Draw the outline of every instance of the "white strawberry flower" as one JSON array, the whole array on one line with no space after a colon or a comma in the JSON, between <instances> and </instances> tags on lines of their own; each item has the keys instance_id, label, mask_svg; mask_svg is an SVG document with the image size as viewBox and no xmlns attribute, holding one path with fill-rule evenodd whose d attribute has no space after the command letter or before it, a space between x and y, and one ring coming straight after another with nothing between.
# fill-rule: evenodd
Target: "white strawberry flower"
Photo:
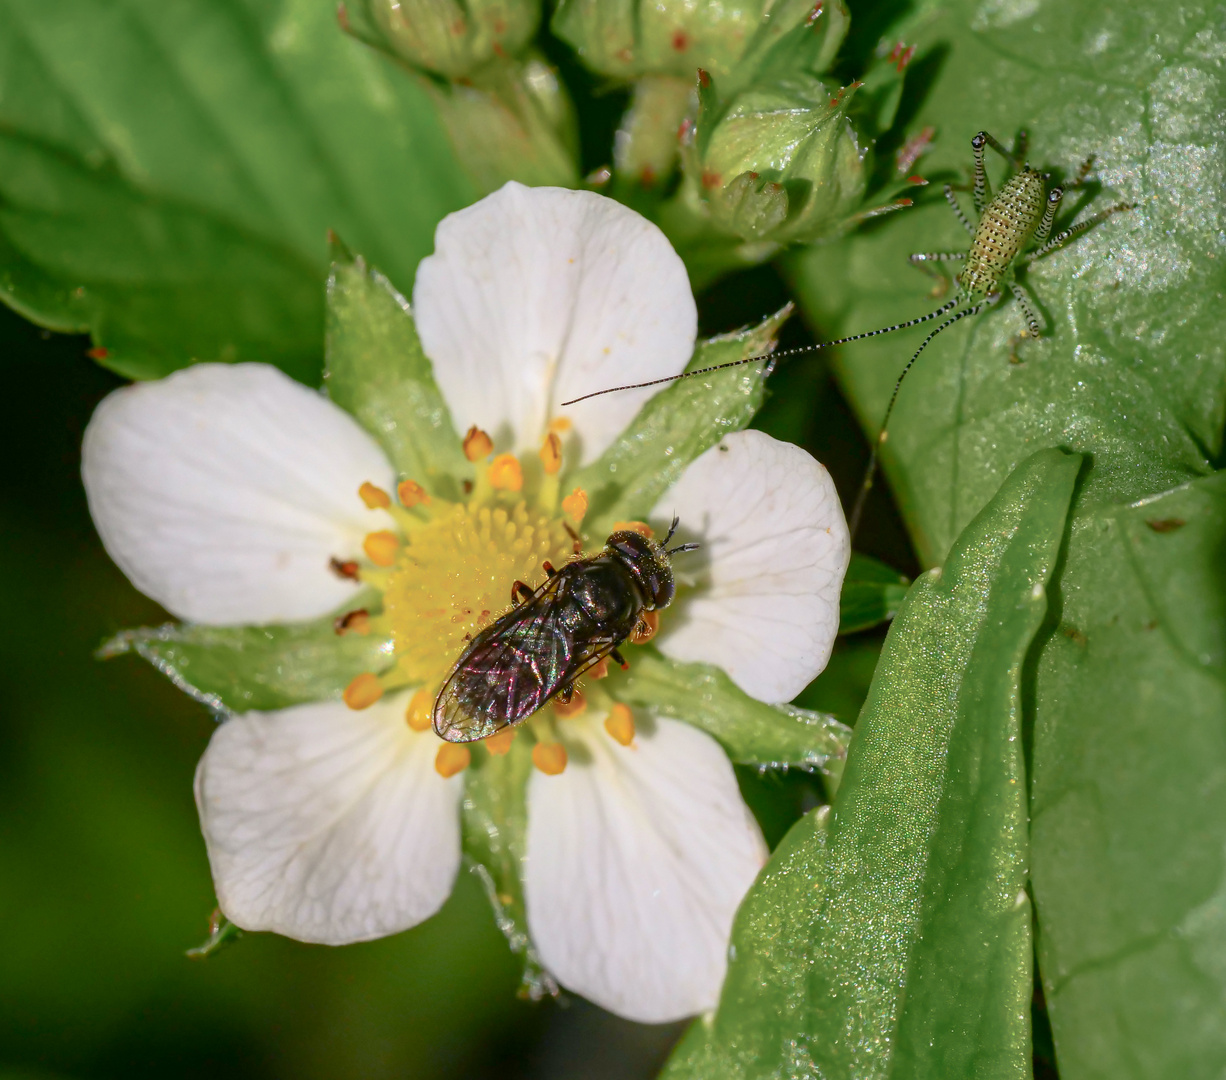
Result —
<instances>
[{"instance_id":1,"label":"white strawberry flower","mask_svg":"<svg viewBox=\"0 0 1226 1080\"><path fill-rule=\"evenodd\" d=\"M599 387L680 373L695 350L696 311L683 264L654 224L598 194L511 184L439 225L435 253L420 265L411 309L436 381L477 471L465 494L448 501L417 477L399 476L380 445L348 412L269 366L202 364L112 393L98 408L84 438L83 475L91 511L107 551L135 585L183 621L207 625L280 623L344 613L358 595L383 594L374 614L355 614L341 627L380 635L385 666L354 678L340 699L228 716L217 729L196 773L197 803L221 909L238 926L331 945L370 939L409 928L439 910L452 888L462 854L460 812L471 749L439 740L429 727L429 705L466 637L507 607L512 580L540 581L542 560L566 561L587 508L585 492L562 493L563 462L588 464L610 446L655 390L629 391L561 409L560 402ZM543 709L518 730L518 753L533 747L521 878L528 928L542 963L562 985L631 1020L661 1022L711 1009L718 999L733 914L768 854L720 744L690 723L616 702L611 681L594 681L569 708ZM677 603L664 611L655 645L666 657L718 665L748 695L765 702L788 702L825 666L837 630L839 590L850 552L847 530L830 476L806 452L754 430L727 435L690 464L648 517L658 530L679 514L685 537L703 545ZM477 746L476 754L502 755L512 749L505 733ZM583 536L586 551L599 550L604 536Z\"/></svg>"}]
</instances>

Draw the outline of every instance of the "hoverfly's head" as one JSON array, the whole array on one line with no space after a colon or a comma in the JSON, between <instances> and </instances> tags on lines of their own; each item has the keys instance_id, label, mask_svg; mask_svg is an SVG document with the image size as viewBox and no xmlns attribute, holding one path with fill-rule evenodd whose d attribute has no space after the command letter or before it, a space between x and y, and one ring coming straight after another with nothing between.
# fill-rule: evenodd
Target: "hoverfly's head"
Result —
<instances>
[{"instance_id":1,"label":"hoverfly's head","mask_svg":"<svg viewBox=\"0 0 1226 1080\"><path fill-rule=\"evenodd\" d=\"M675 531L678 521L675 517L668 534L661 543L633 531L618 531L608 538L606 549L630 571L644 594L649 611L668 607L674 597L675 587L671 564L671 556L677 553L697 549L697 544L681 545L670 550L666 546Z\"/></svg>"}]
</instances>

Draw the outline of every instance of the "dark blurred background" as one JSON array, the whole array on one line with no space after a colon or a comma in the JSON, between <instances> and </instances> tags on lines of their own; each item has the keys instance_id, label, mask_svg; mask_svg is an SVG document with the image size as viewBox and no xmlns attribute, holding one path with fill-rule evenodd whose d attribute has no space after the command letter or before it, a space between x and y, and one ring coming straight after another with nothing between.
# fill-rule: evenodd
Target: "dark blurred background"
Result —
<instances>
[{"instance_id":1,"label":"dark blurred background","mask_svg":"<svg viewBox=\"0 0 1226 1080\"><path fill-rule=\"evenodd\" d=\"M383 941L337 949L305 945L265 934L249 935L205 960L188 960L184 951L204 940L214 898L192 798L192 773L214 726L209 714L135 657L99 662L94 649L119 628L163 622L166 613L136 592L106 557L89 520L79 476L80 438L95 404L121 381L86 358L87 339L48 334L0 307L0 353L6 378L0 484L0 912L7 939L0 951L0 1077L467 1078L635 1078L655 1075L685 1024L648 1027L623 1021L575 997L532 1003L516 999L520 970L497 930L476 879L463 873L443 912L419 927ZM817 356L782 365L757 426L806 445L830 467L846 498L853 496L868 452ZM830 668L801 699L852 723L867 687L882 635L841 640ZM820 780L801 773L760 775L742 769L742 788L773 845L800 814L824 799ZM765 268L725 282L701 300L703 332L721 331L759 318L787 300L775 271ZM889 503L878 494L859 546L907 571L910 557ZM805 341L805 329L795 320L783 344Z\"/></svg>"}]
</instances>

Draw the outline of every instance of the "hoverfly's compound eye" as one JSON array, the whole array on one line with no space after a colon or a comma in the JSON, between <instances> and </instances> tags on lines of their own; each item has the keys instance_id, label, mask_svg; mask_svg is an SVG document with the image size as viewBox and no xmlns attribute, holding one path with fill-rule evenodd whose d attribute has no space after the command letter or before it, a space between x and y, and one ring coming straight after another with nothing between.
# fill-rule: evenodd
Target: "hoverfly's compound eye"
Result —
<instances>
[{"instance_id":1,"label":"hoverfly's compound eye","mask_svg":"<svg viewBox=\"0 0 1226 1080\"><path fill-rule=\"evenodd\" d=\"M673 599L675 588L669 560L660 545L636 532L622 530L609 537L607 547L631 571L651 609L666 607Z\"/></svg>"}]
</instances>

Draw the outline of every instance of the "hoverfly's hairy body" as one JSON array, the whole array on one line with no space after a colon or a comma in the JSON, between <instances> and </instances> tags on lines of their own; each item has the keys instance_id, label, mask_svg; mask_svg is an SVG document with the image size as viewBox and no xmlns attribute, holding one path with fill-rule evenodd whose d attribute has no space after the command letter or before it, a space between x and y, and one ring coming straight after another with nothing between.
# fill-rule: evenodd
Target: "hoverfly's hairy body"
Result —
<instances>
[{"instance_id":1,"label":"hoverfly's hairy body","mask_svg":"<svg viewBox=\"0 0 1226 1080\"><path fill-rule=\"evenodd\" d=\"M615 532L598 555L575 559L556 571L546 564L548 579L533 592L517 581L512 592L518 605L475 636L457 660L434 703L433 728L440 737L451 742L477 741L521 722L554 697L568 698L575 682L607 655L624 664L616 648L640 628L644 613L666 607L675 595L670 556L695 545L665 549L672 530L662 545L635 532Z\"/></svg>"}]
</instances>

